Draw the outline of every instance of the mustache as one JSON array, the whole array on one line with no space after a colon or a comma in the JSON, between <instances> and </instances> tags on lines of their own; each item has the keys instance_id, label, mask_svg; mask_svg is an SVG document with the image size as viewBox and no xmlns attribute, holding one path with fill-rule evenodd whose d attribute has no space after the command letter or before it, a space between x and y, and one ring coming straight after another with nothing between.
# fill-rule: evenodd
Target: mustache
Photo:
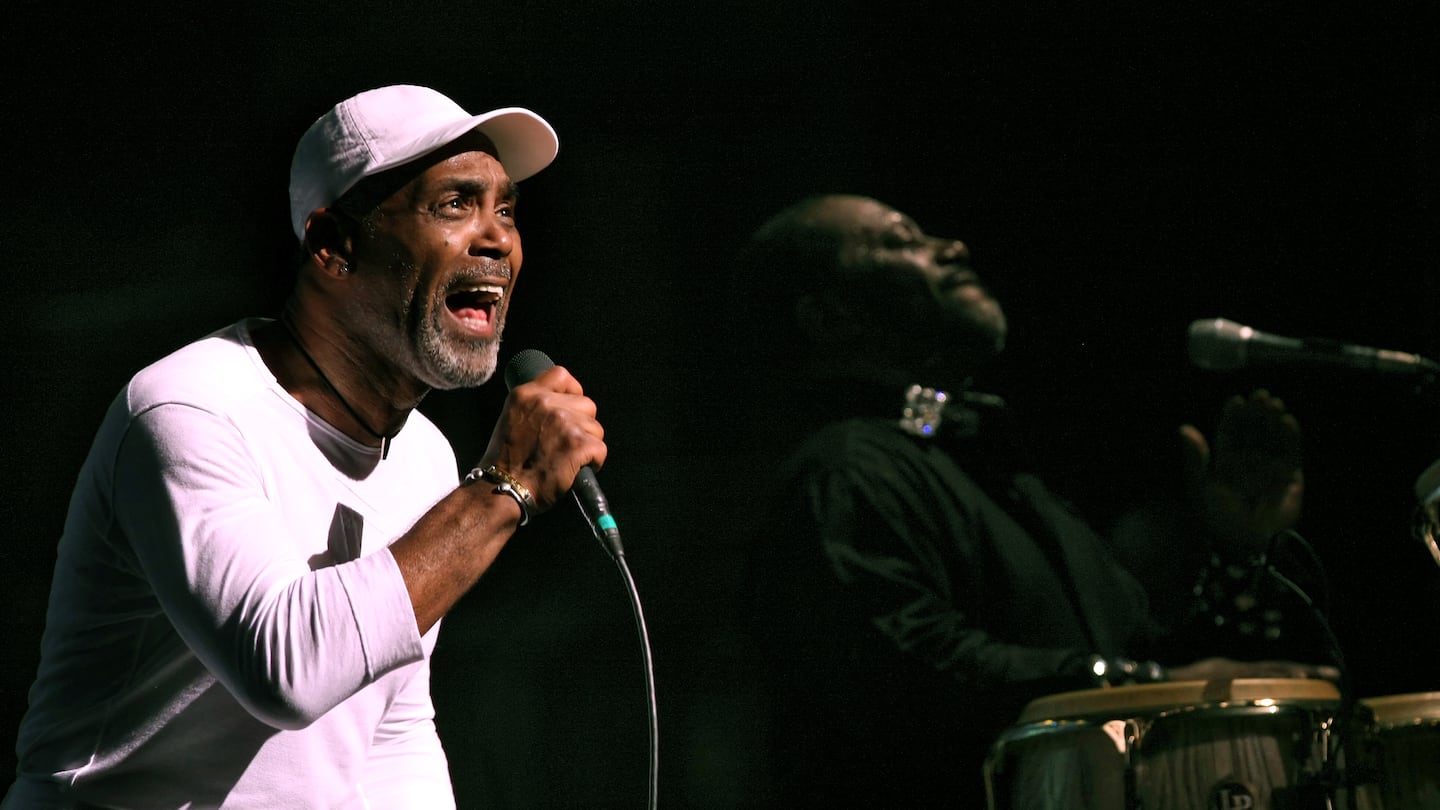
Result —
<instances>
[{"instance_id":1,"label":"mustache","mask_svg":"<svg viewBox=\"0 0 1440 810\"><path fill-rule=\"evenodd\" d=\"M448 286L453 288L458 285L469 284L485 281L502 280L507 283L513 280L513 269L508 259L485 259L461 269L452 277Z\"/></svg>"}]
</instances>

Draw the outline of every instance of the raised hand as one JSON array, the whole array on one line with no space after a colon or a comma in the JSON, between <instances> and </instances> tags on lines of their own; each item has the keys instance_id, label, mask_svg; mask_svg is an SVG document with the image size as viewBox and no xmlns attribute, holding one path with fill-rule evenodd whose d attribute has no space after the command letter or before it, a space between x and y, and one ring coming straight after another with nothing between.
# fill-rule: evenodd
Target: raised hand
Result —
<instances>
[{"instance_id":1,"label":"raised hand","mask_svg":"<svg viewBox=\"0 0 1440 810\"><path fill-rule=\"evenodd\" d=\"M1304 486L1301 431L1297 419L1286 410L1283 400L1260 388L1246 397L1236 396L1227 401L1220 412L1213 448L1202 433L1191 424L1180 427L1185 442L1187 483L1191 493L1221 545L1221 550L1235 556L1258 553L1276 533L1295 526L1302 511Z\"/></svg>"}]
</instances>

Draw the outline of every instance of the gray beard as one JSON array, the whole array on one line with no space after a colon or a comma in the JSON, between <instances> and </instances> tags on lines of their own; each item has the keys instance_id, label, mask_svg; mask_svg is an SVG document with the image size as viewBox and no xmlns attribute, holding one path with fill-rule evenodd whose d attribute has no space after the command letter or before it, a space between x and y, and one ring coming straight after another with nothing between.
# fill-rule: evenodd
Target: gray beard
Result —
<instances>
[{"instance_id":1,"label":"gray beard","mask_svg":"<svg viewBox=\"0 0 1440 810\"><path fill-rule=\"evenodd\" d=\"M447 316L444 297L438 297L423 311L411 300L402 310L399 324L404 331L378 335L380 345L388 345L390 356L397 359L408 357L417 377L431 389L448 390L479 386L491 379L498 367L498 357L505 316L497 311L493 338L450 338L444 327L444 320ZM356 313L357 319L364 319L363 313Z\"/></svg>"},{"instance_id":2,"label":"gray beard","mask_svg":"<svg viewBox=\"0 0 1440 810\"><path fill-rule=\"evenodd\" d=\"M496 336L490 339L459 341L446 340L437 324L432 323L418 333L415 345L420 355L427 384L436 389L447 390L480 386L489 380L497 370L502 323L496 323Z\"/></svg>"}]
</instances>

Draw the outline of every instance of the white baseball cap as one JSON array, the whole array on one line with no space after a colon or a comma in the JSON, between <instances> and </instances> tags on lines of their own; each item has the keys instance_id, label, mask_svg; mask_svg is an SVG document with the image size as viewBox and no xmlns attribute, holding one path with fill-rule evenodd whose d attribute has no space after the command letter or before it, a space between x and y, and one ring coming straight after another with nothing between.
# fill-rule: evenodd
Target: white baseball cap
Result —
<instances>
[{"instance_id":1,"label":"white baseball cap","mask_svg":"<svg viewBox=\"0 0 1440 810\"><path fill-rule=\"evenodd\" d=\"M550 124L526 108L504 108L473 116L449 98L433 89L411 85L395 85L369 90L342 101L314 122L299 140L292 162L289 186L292 228L302 242L307 219L317 209L327 207L362 179L419 158L477 129L493 141L502 165L514 182L532 176L551 163L558 152L558 138Z\"/></svg>"}]
</instances>

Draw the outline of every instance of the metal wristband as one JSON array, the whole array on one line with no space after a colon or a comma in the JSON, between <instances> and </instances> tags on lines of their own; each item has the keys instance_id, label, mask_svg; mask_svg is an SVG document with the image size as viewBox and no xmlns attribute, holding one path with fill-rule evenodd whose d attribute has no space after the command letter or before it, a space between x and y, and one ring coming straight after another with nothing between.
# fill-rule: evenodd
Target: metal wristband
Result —
<instances>
[{"instance_id":1,"label":"metal wristband","mask_svg":"<svg viewBox=\"0 0 1440 810\"><path fill-rule=\"evenodd\" d=\"M1108 660L1098 655L1093 655L1087 660L1088 670L1093 676L1097 686L1112 686L1130 684L1156 683L1168 680L1168 673L1163 666L1154 661L1137 661L1125 658L1119 658Z\"/></svg>"},{"instance_id":2,"label":"metal wristband","mask_svg":"<svg viewBox=\"0 0 1440 810\"><path fill-rule=\"evenodd\" d=\"M1155 683L1167 681L1169 678L1168 672L1162 665L1155 661L1145 661L1141 662L1137 662L1138 669L1137 676L1137 680L1142 683Z\"/></svg>"},{"instance_id":3,"label":"metal wristband","mask_svg":"<svg viewBox=\"0 0 1440 810\"><path fill-rule=\"evenodd\" d=\"M518 525L522 527L528 524L531 513L537 509L537 505L530 490L514 476L508 472L494 465L483 467L476 467L467 474L465 482L470 483L480 479L496 484L493 492L506 495L514 499L520 508L521 515Z\"/></svg>"},{"instance_id":4,"label":"metal wristband","mask_svg":"<svg viewBox=\"0 0 1440 810\"><path fill-rule=\"evenodd\" d=\"M1101 688L1110 686L1110 663L1102 656L1097 654L1088 656L1086 670L1092 677L1095 686Z\"/></svg>"}]
</instances>

